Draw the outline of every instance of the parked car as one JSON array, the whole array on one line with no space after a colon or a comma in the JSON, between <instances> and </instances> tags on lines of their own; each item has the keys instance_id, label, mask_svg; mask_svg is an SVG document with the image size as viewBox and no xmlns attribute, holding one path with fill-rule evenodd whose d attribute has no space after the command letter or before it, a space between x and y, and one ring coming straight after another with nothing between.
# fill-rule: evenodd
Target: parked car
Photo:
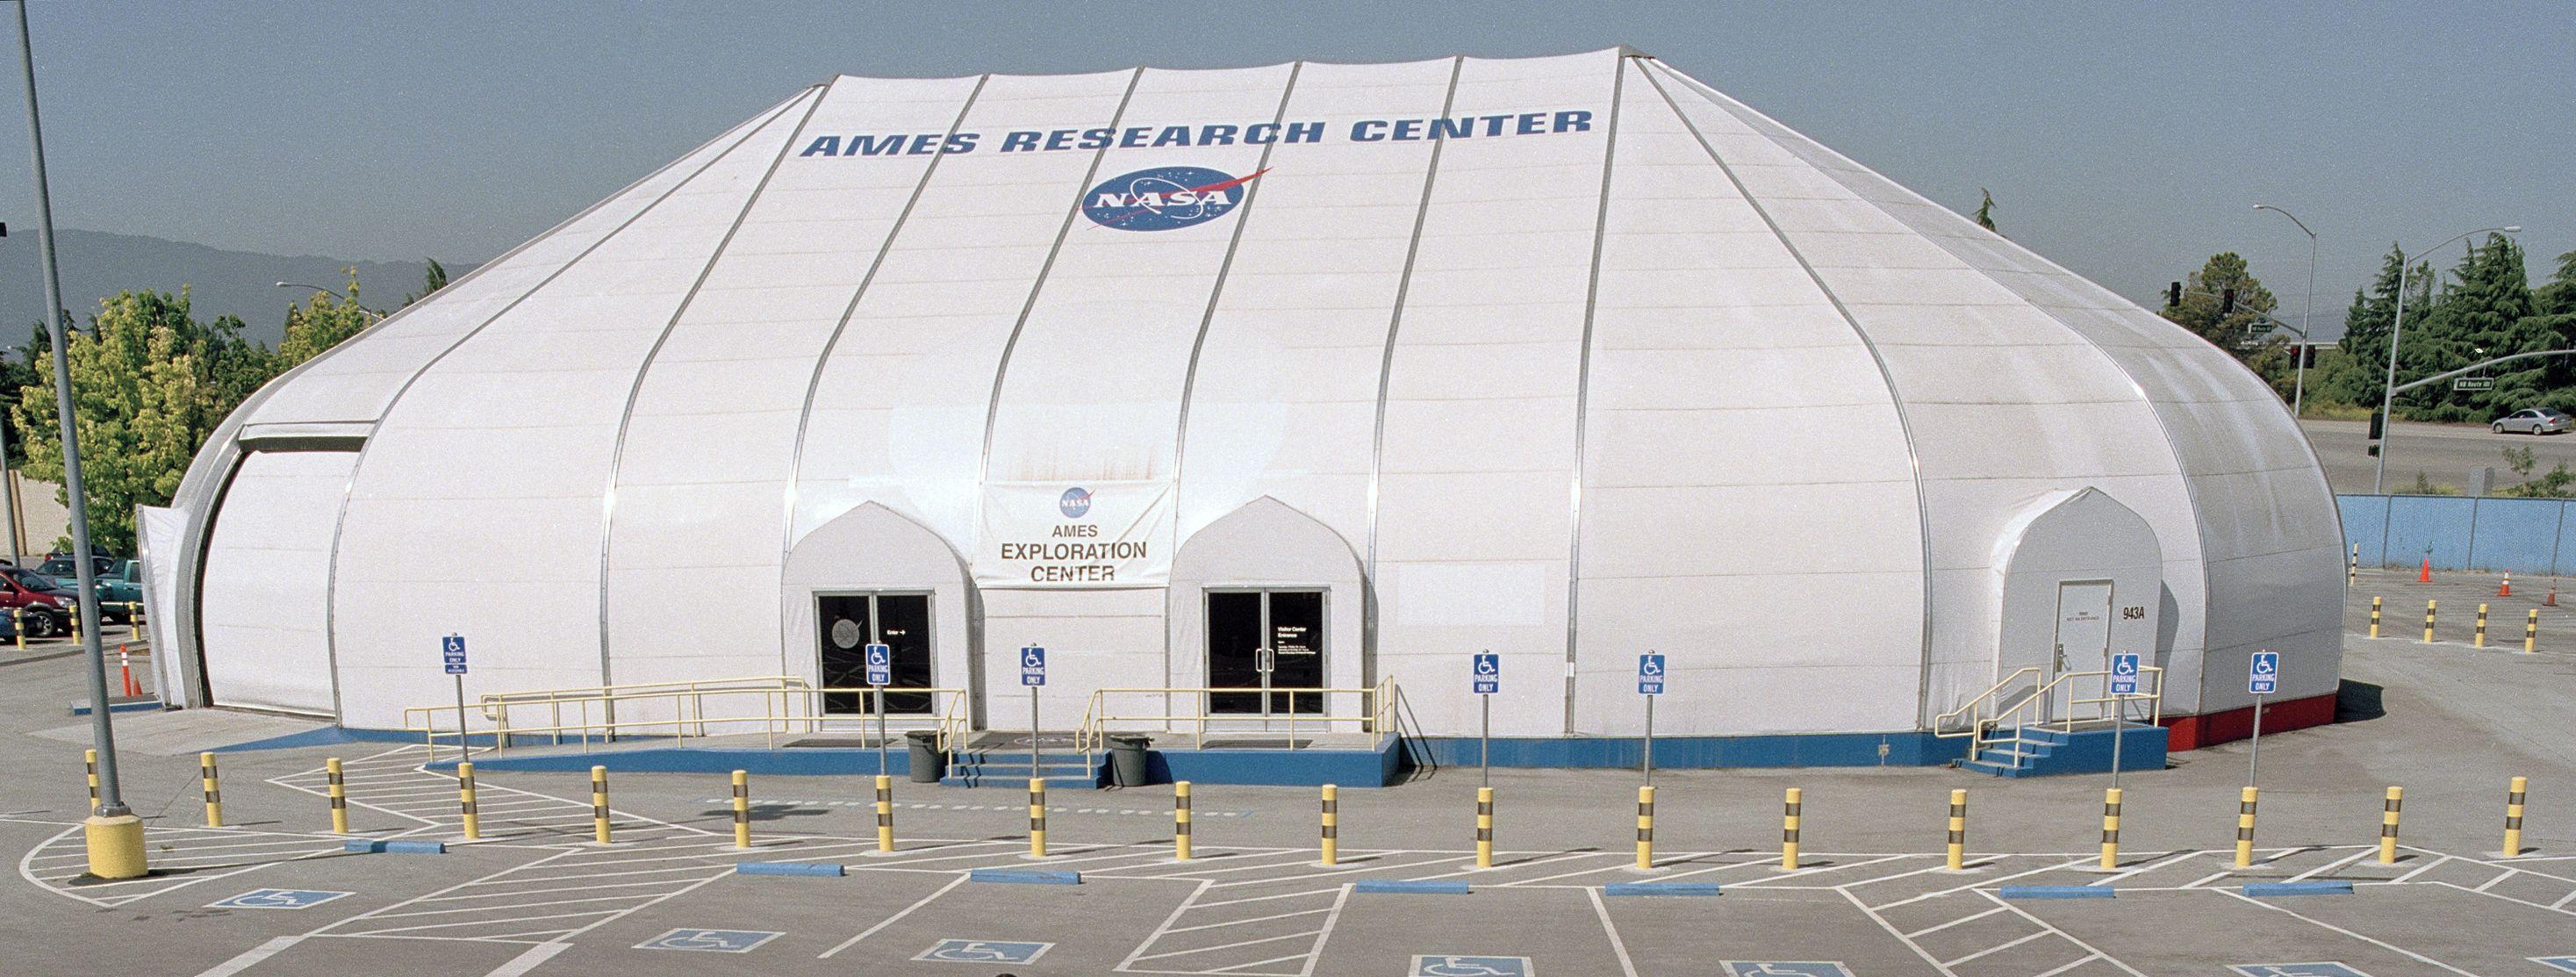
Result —
<instances>
[{"instance_id":1,"label":"parked car","mask_svg":"<svg viewBox=\"0 0 2576 977\"><path fill-rule=\"evenodd\" d=\"M116 560L109 570L95 579L102 619L127 623L143 600L143 581L144 567L140 560Z\"/></svg>"},{"instance_id":2,"label":"parked car","mask_svg":"<svg viewBox=\"0 0 2576 977\"><path fill-rule=\"evenodd\" d=\"M69 629L69 610L77 596L62 589L60 584L40 574L13 567L0 567L0 616L17 616L23 619L25 634L30 637L47 637L67 633Z\"/></svg>"},{"instance_id":3,"label":"parked car","mask_svg":"<svg viewBox=\"0 0 2576 977\"><path fill-rule=\"evenodd\" d=\"M2551 408L2527 408L2494 420L2491 424L2491 429L2495 434L2522 433L2537 435L2561 433L2576 425L2576 418Z\"/></svg>"},{"instance_id":4,"label":"parked car","mask_svg":"<svg viewBox=\"0 0 2576 977\"><path fill-rule=\"evenodd\" d=\"M76 563L69 555L53 554L37 567L37 572L66 581L77 581ZM103 577L115 571L119 562L116 558L92 553L93 575Z\"/></svg>"}]
</instances>

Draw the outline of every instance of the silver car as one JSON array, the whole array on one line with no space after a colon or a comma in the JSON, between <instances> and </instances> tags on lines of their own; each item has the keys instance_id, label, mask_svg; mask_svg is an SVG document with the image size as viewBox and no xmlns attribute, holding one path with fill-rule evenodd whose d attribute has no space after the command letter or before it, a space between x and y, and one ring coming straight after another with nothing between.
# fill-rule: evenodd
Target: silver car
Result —
<instances>
[{"instance_id":1,"label":"silver car","mask_svg":"<svg viewBox=\"0 0 2576 977\"><path fill-rule=\"evenodd\" d=\"M2518 411L2491 422L2491 428L2494 433L2500 434L2517 432L2537 435L2562 433L2576 423L2576 419L2554 409L2542 408L2532 408Z\"/></svg>"}]
</instances>

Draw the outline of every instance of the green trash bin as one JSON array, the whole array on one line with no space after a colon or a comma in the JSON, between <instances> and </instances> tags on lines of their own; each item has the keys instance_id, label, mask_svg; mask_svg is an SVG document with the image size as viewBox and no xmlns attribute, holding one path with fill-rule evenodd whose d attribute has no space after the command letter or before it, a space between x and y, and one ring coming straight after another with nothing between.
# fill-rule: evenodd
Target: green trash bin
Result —
<instances>
[{"instance_id":1,"label":"green trash bin","mask_svg":"<svg viewBox=\"0 0 2576 977\"><path fill-rule=\"evenodd\" d=\"M930 730L915 730L904 733L908 743L909 779L915 783L937 783L943 778L947 761L946 755L938 749L937 732Z\"/></svg>"},{"instance_id":2,"label":"green trash bin","mask_svg":"<svg viewBox=\"0 0 2576 977\"><path fill-rule=\"evenodd\" d=\"M1145 786L1149 781L1148 751L1151 743L1150 737L1137 734L1112 734L1107 737L1113 784L1119 787Z\"/></svg>"}]
</instances>

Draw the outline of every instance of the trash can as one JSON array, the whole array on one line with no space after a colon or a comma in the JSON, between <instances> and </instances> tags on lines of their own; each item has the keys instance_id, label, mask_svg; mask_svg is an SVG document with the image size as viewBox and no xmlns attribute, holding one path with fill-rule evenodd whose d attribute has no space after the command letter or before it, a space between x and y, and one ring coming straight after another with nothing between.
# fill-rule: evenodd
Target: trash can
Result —
<instances>
[{"instance_id":1,"label":"trash can","mask_svg":"<svg viewBox=\"0 0 2576 977\"><path fill-rule=\"evenodd\" d=\"M908 742L909 780L915 783L938 783L944 775L947 759L945 754L939 750L936 730L915 730L904 733Z\"/></svg>"},{"instance_id":2,"label":"trash can","mask_svg":"<svg viewBox=\"0 0 2576 977\"><path fill-rule=\"evenodd\" d=\"M1113 734L1106 737L1108 742L1113 782L1118 787L1144 786L1148 781L1148 749L1151 743L1150 737L1136 734Z\"/></svg>"}]
</instances>

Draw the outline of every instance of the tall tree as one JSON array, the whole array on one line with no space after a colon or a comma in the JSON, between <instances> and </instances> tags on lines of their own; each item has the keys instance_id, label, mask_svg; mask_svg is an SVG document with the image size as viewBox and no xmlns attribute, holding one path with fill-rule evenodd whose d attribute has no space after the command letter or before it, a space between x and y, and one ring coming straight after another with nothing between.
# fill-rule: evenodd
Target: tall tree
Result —
<instances>
[{"instance_id":1,"label":"tall tree","mask_svg":"<svg viewBox=\"0 0 2576 977\"><path fill-rule=\"evenodd\" d=\"M2224 252L2211 256L2201 269L2188 274L2181 303L2161 314L2222 348L2248 357L2263 344L2262 340L2272 329L2262 318L2277 309L2277 299L2249 270L2245 258L2234 252ZM2227 304L2224 297L2233 292L2233 306Z\"/></svg>"},{"instance_id":2,"label":"tall tree","mask_svg":"<svg viewBox=\"0 0 2576 977\"><path fill-rule=\"evenodd\" d=\"M1992 217L1992 212L1994 204L1990 191L1981 188L1982 201L1974 216L1975 222L1981 227L1989 231L2000 233Z\"/></svg>"},{"instance_id":3,"label":"tall tree","mask_svg":"<svg viewBox=\"0 0 2576 977\"><path fill-rule=\"evenodd\" d=\"M2452 270L2434 304L2401 341L2399 382L2515 353L2555 349L2555 339L2534 317L2524 253L2514 240L2499 234L2473 245L2461 263ZM2455 391L2448 385L2420 389L2403 398L2401 415L2445 421L2485 421L2495 414L2534 405L2551 382L2551 363L2535 360L2507 364L2492 374L2493 388L2483 391Z\"/></svg>"},{"instance_id":4,"label":"tall tree","mask_svg":"<svg viewBox=\"0 0 2576 977\"><path fill-rule=\"evenodd\" d=\"M359 304L360 288L353 269L348 269L345 287L346 302L334 299L327 293L314 292L303 305L290 307L283 337L275 356L272 375L294 368L363 330L380 316Z\"/></svg>"},{"instance_id":5,"label":"tall tree","mask_svg":"<svg viewBox=\"0 0 2576 977\"><path fill-rule=\"evenodd\" d=\"M2388 354L2388 338L2397 312L2397 291L2402 268L2409 293L2405 305L2408 320L2419 323L2432 301L2430 264L2415 261L2412 268L2394 243L2370 285L2356 291L2346 314L2346 332L2338 344L2355 369L2337 373L2324 390L2331 398L2348 403L2375 406L2380 400Z\"/></svg>"}]
</instances>

